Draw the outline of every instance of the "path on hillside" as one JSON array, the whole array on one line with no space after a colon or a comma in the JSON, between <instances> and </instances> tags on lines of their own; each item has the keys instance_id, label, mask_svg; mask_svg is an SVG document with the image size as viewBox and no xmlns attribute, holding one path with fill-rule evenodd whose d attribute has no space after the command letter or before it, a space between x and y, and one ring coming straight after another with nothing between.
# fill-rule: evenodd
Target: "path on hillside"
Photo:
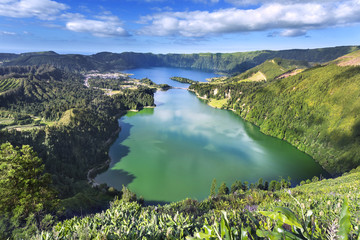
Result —
<instances>
[{"instance_id":1,"label":"path on hillside","mask_svg":"<svg viewBox=\"0 0 360 240\"><path fill-rule=\"evenodd\" d=\"M260 71L258 72L261 74L265 81L267 81L267 79L265 75Z\"/></svg>"}]
</instances>

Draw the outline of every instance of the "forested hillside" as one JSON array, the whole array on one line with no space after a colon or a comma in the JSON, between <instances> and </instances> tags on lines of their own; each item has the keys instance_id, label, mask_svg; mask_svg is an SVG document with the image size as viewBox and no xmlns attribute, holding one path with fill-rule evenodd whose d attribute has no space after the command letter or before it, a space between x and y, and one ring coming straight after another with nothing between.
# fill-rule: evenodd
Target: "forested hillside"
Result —
<instances>
[{"instance_id":1,"label":"forested hillside","mask_svg":"<svg viewBox=\"0 0 360 240\"><path fill-rule=\"evenodd\" d=\"M259 126L262 132L285 140L314 157L325 169L334 174L342 173L360 165L360 150L359 127L360 123L358 119L360 104L358 100L360 92L360 66L339 66L333 63L314 67L292 76L267 82L250 82L206 84L197 84L190 86L200 97L211 99L222 100L223 108L232 109L243 118Z\"/></svg>"},{"instance_id":2,"label":"forested hillside","mask_svg":"<svg viewBox=\"0 0 360 240\"><path fill-rule=\"evenodd\" d=\"M17 54L7 53L0 53L0 66L3 62L8 61L9 61L9 60L17 58L18 56Z\"/></svg>"},{"instance_id":3,"label":"forested hillside","mask_svg":"<svg viewBox=\"0 0 360 240\"><path fill-rule=\"evenodd\" d=\"M358 46L323 48L302 50L298 49L290 50L272 51L266 50L249 52L227 53L218 53L214 54L210 53L190 54L167 54L135 53L131 52L117 53L103 52L88 56L76 54L67 54L63 55L52 52L29 53L17 55L18 57L2 64L6 66L21 66L49 64L61 69L68 71L75 71L77 72L95 70L105 71L114 70L121 70L142 67L169 67L192 68L207 71L222 72L227 74L240 73L258 65L270 59L279 58L297 60L318 63L322 63L327 62L354 51L359 50Z\"/></svg>"},{"instance_id":4,"label":"forested hillside","mask_svg":"<svg viewBox=\"0 0 360 240\"><path fill-rule=\"evenodd\" d=\"M16 146L30 145L38 154L44 165L43 169L52 177L52 187L57 191L57 197L61 199L58 210L66 208L59 216L68 216L96 210L107 205L108 201L114 197L115 192L110 193L91 188L91 185L87 183L89 170L101 166L106 167L108 145L118 132L117 116L129 109L139 109L145 106L154 106L153 90L143 87L136 90L128 90L111 97L105 95L103 91L85 87L82 76L63 71L49 65L37 67L12 67L0 68L1 77L0 84L11 83L13 87L2 87L0 95L0 105L1 121L7 123L0 126L0 143L10 143ZM0 212L0 229L6 229L5 234L0 237L9 236L14 229L22 228L26 229L26 225L30 212L22 213L21 219L15 209L6 209ZM4 168L9 163L1 162ZM44 215L40 215L38 221L40 222Z\"/></svg>"}]
</instances>

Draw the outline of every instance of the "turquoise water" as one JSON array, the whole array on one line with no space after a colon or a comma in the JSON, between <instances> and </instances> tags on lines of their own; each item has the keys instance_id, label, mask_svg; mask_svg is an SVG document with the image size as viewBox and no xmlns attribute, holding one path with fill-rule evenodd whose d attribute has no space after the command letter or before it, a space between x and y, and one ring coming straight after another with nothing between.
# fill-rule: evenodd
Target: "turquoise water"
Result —
<instances>
[{"instance_id":1,"label":"turquoise water","mask_svg":"<svg viewBox=\"0 0 360 240\"><path fill-rule=\"evenodd\" d=\"M156 92L155 97L156 108L145 109L137 113L130 112L118 121L122 129L118 138L111 147L109 153L112 160L109 170L97 176L95 180L100 183L105 183L118 189L124 184L137 194L150 201L177 201L188 197L202 200L208 196L213 178L217 178L217 183L226 182L229 187L236 180L255 182L261 177L265 180L269 180L291 177L293 183L322 174L326 174L322 169L312 158L283 141L262 134L257 127L245 121L230 111L211 108L192 93L181 89L172 89L165 92ZM173 86L182 87L189 85L171 81L169 77L180 76L203 82L207 78L216 76L212 73L172 68L152 68L150 69L138 69L128 70L137 78L147 77L157 83L166 83Z\"/></svg>"}]
</instances>

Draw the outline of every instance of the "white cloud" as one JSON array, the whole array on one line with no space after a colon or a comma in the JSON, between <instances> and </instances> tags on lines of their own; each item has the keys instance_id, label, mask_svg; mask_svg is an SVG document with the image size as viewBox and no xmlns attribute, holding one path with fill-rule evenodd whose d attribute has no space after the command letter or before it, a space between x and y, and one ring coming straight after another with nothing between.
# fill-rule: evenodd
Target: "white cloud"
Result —
<instances>
[{"instance_id":1,"label":"white cloud","mask_svg":"<svg viewBox=\"0 0 360 240\"><path fill-rule=\"evenodd\" d=\"M208 3L217 3L220 1L218 0L191 0L194 2L198 2L207 4Z\"/></svg>"},{"instance_id":2,"label":"white cloud","mask_svg":"<svg viewBox=\"0 0 360 240\"><path fill-rule=\"evenodd\" d=\"M360 0L350 0L341 2L329 1L306 1L309 3L302 3L282 4L281 2L297 2L295 1L279 1L278 3L266 4L255 9L246 9L248 10L234 8L222 9L213 12L203 11L173 12L166 12L149 16L143 17L141 22L148 24L138 32L142 34L163 36L172 35L179 35L189 37L199 37L220 34L282 29L284 31L279 35L286 36L296 36L305 35L307 30L312 29L338 26L346 24L360 23Z\"/></svg>"},{"instance_id":3,"label":"white cloud","mask_svg":"<svg viewBox=\"0 0 360 240\"><path fill-rule=\"evenodd\" d=\"M339 2L339 0L271 0L271 3L291 4L304 3L324 3L335 2ZM253 5L251 6L262 4L260 5L269 3L269 1L267 0L225 0L225 2L227 2L237 6L246 6Z\"/></svg>"},{"instance_id":4,"label":"white cloud","mask_svg":"<svg viewBox=\"0 0 360 240\"><path fill-rule=\"evenodd\" d=\"M0 35L7 35L12 36L17 34L15 32L1 31L0 30Z\"/></svg>"},{"instance_id":5,"label":"white cloud","mask_svg":"<svg viewBox=\"0 0 360 240\"><path fill-rule=\"evenodd\" d=\"M66 28L71 31L80 32L86 32L98 37L108 37L121 36L125 36L129 35L127 31L123 28L122 29L122 24L119 19L115 16L106 15L104 16L97 16L95 20L91 19L79 18L70 21L66 23Z\"/></svg>"},{"instance_id":6,"label":"white cloud","mask_svg":"<svg viewBox=\"0 0 360 240\"><path fill-rule=\"evenodd\" d=\"M283 31L279 34L282 36L287 37L295 37L302 36L306 35L306 30L298 29L287 29Z\"/></svg>"},{"instance_id":7,"label":"white cloud","mask_svg":"<svg viewBox=\"0 0 360 240\"><path fill-rule=\"evenodd\" d=\"M58 14L62 11L68 8L65 4L59 3L55 1L47 0L0 0L0 16L4 16L17 18L21 18L34 17L45 20L50 20L55 19Z\"/></svg>"}]
</instances>

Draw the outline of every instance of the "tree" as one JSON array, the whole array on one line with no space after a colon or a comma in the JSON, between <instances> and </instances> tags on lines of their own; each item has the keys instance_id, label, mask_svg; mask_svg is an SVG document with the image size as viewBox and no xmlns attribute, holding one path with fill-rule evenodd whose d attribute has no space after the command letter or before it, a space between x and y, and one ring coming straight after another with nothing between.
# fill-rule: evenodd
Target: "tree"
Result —
<instances>
[{"instance_id":1,"label":"tree","mask_svg":"<svg viewBox=\"0 0 360 240\"><path fill-rule=\"evenodd\" d=\"M234 182L231 187L231 193L235 193L237 191L242 189L242 182L238 180Z\"/></svg>"},{"instance_id":2,"label":"tree","mask_svg":"<svg viewBox=\"0 0 360 240\"><path fill-rule=\"evenodd\" d=\"M248 185L249 185L248 181L244 181L243 186L242 184L242 188L245 192L246 191L248 190Z\"/></svg>"},{"instance_id":3,"label":"tree","mask_svg":"<svg viewBox=\"0 0 360 240\"><path fill-rule=\"evenodd\" d=\"M268 190L271 191L275 191L276 189L277 181L273 180L272 180L269 185Z\"/></svg>"},{"instance_id":4,"label":"tree","mask_svg":"<svg viewBox=\"0 0 360 240\"><path fill-rule=\"evenodd\" d=\"M260 189L261 190L265 189L264 188L263 182L263 178L260 178L257 183L256 188Z\"/></svg>"},{"instance_id":5,"label":"tree","mask_svg":"<svg viewBox=\"0 0 360 240\"><path fill-rule=\"evenodd\" d=\"M316 176L315 175L312 179L312 182L318 182L319 180L320 179Z\"/></svg>"},{"instance_id":6,"label":"tree","mask_svg":"<svg viewBox=\"0 0 360 240\"><path fill-rule=\"evenodd\" d=\"M264 190L268 190L269 188L269 182L267 181L265 181L264 188Z\"/></svg>"},{"instance_id":7,"label":"tree","mask_svg":"<svg viewBox=\"0 0 360 240\"><path fill-rule=\"evenodd\" d=\"M290 188L291 186L291 178L289 175L287 178L287 187Z\"/></svg>"},{"instance_id":8,"label":"tree","mask_svg":"<svg viewBox=\"0 0 360 240\"><path fill-rule=\"evenodd\" d=\"M123 185L122 188L122 197L123 201L128 202L134 202L138 199L137 198L136 194L130 191L127 187Z\"/></svg>"},{"instance_id":9,"label":"tree","mask_svg":"<svg viewBox=\"0 0 360 240\"><path fill-rule=\"evenodd\" d=\"M229 188L227 187L225 182L222 182L222 183L219 188L218 191L218 195L220 195L220 196L229 194Z\"/></svg>"},{"instance_id":10,"label":"tree","mask_svg":"<svg viewBox=\"0 0 360 240\"><path fill-rule=\"evenodd\" d=\"M212 197L216 195L216 178L214 178L212 182L211 188L210 191L210 197Z\"/></svg>"},{"instance_id":11,"label":"tree","mask_svg":"<svg viewBox=\"0 0 360 240\"><path fill-rule=\"evenodd\" d=\"M287 184L288 185L285 179L281 178L280 183L280 189L282 189L287 188Z\"/></svg>"},{"instance_id":12,"label":"tree","mask_svg":"<svg viewBox=\"0 0 360 240\"><path fill-rule=\"evenodd\" d=\"M14 147L9 143L1 144L0 153L0 210L1 228L5 228L4 235L0 237L5 237L15 230L25 233L30 228L34 231L42 224L42 220L46 214L55 210L58 202L55 193L50 186L51 182L51 178L49 174L44 174L44 165L40 159L30 146L24 145L21 149L18 147ZM14 238L27 238L22 235L18 235Z\"/></svg>"}]
</instances>

